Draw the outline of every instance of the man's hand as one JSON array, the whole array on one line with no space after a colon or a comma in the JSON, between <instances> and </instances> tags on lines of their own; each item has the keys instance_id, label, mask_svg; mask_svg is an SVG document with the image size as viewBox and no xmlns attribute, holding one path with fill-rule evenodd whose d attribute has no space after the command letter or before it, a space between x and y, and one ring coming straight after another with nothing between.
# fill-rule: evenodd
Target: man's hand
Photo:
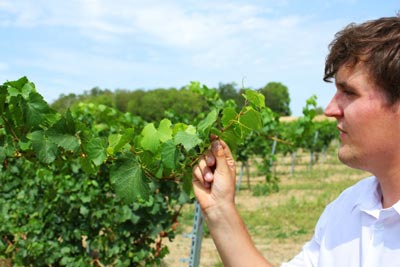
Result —
<instances>
[{"instance_id":1,"label":"man's hand","mask_svg":"<svg viewBox=\"0 0 400 267\"><path fill-rule=\"evenodd\" d=\"M228 204L232 205L234 201L236 173L235 163L230 150L226 143L221 140L214 140L210 150L205 155L201 156L197 165L193 169L193 182L194 192L199 203L203 211L206 212L208 208L216 206Z\"/></svg>"}]
</instances>

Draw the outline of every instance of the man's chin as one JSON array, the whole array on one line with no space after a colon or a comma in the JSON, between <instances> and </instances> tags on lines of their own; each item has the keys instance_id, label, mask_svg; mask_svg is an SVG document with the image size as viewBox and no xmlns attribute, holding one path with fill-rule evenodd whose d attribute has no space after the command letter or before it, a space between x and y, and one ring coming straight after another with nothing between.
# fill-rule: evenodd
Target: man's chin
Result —
<instances>
[{"instance_id":1,"label":"man's chin","mask_svg":"<svg viewBox=\"0 0 400 267\"><path fill-rule=\"evenodd\" d=\"M360 169L359 162L360 162L358 158L355 154L354 151L352 151L345 146L341 146L338 152L338 159L344 164L352 168Z\"/></svg>"}]
</instances>

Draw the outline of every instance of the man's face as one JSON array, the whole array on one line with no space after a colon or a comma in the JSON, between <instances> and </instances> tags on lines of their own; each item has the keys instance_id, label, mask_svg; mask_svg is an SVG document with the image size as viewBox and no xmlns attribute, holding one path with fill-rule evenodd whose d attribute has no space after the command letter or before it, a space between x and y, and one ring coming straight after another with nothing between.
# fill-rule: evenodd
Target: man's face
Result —
<instances>
[{"instance_id":1,"label":"man's face","mask_svg":"<svg viewBox=\"0 0 400 267\"><path fill-rule=\"evenodd\" d=\"M389 105L384 94L380 89L369 77L368 71L362 63L359 63L354 66L345 65L341 67L337 73L335 80L337 91L325 111L325 115L336 118L338 123L337 127L340 132L341 145L338 154L340 160L351 167L362 169L370 172L376 175L383 171L387 171L394 166L399 166L400 154L400 112L399 104Z\"/></svg>"}]
</instances>

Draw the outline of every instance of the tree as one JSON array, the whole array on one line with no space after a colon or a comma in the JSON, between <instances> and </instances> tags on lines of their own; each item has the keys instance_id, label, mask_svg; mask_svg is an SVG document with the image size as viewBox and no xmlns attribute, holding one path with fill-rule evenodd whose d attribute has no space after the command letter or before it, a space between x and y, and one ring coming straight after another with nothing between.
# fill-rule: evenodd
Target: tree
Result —
<instances>
[{"instance_id":1,"label":"tree","mask_svg":"<svg viewBox=\"0 0 400 267\"><path fill-rule=\"evenodd\" d=\"M206 109L206 102L201 96L185 89L178 90L174 88L165 89L161 88L153 90L137 92L131 93L131 98L129 101L127 110L133 114L141 117L147 121L158 121L165 117L165 112L176 114L187 114L191 120L204 110Z\"/></svg>"},{"instance_id":2,"label":"tree","mask_svg":"<svg viewBox=\"0 0 400 267\"><path fill-rule=\"evenodd\" d=\"M289 94L288 89L286 86L279 82L270 82L264 87L259 90L265 97L265 104L272 110L276 112L280 115L286 116L291 115L290 106L290 98Z\"/></svg>"},{"instance_id":3,"label":"tree","mask_svg":"<svg viewBox=\"0 0 400 267\"><path fill-rule=\"evenodd\" d=\"M67 95L63 94L61 94L58 99L51 104L51 107L61 113L63 113L75 103L79 100L79 96L73 93L71 93Z\"/></svg>"},{"instance_id":4,"label":"tree","mask_svg":"<svg viewBox=\"0 0 400 267\"><path fill-rule=\"evenodd\" d=\"M229 83L225 84L223 83L219 83L218 92L222 100L226 101L226 100L230 99L234 100L239 110L244 104L244 100L242 96L241 97L241 93L236 87L236 83Z\"/></svg>"}]
</instances>

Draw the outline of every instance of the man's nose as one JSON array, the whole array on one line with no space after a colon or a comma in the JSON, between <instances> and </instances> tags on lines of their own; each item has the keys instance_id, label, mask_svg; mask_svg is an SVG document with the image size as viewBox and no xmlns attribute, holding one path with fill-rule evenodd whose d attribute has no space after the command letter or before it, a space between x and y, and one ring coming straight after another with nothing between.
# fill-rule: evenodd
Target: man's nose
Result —
<instances>
[{"instance_id":1,"label":"man's nose","mask_svg":"<svg viewBox=\"0 0 400 267\"><path fill-rule=\"evenodd\" d=\"M329 103L326 107L324 111L325 116L330 117L339 117L343 115L343 113L342 109L339 104L338 100L338 96L339 95L335 94Z\"/></svg>"}]
</instances>

